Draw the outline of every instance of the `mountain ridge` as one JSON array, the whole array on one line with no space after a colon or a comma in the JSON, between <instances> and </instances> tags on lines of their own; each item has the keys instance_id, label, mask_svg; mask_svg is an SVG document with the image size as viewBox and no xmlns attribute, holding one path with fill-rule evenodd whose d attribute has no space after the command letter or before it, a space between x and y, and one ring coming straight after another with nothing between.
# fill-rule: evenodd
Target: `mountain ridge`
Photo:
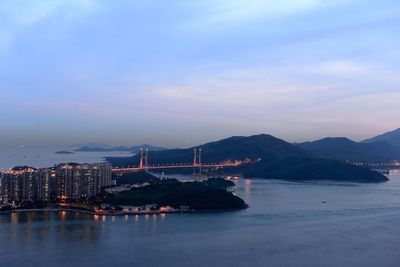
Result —
<instances>
[{"instance_id":1,"label":"mountain ridge","mask_svg":"<svg viewBox=\"0 0 400 267\"><path fill-rule=\"evenodd\" d=\"M397 128L397 129L378 135L374 137L369 138L362 141L362 143L369 143L381 141L385 141L393 145L398 146L400 147L400 128Z\"/></svg>"},{"instance_id":2,"label":"mountain ridge","mask_svg":"<svg viewBox=\"0 0 400 267\"><path fill-rule=\"evenodd\" d=\"M397 147L385 141L380 141L368 143L359 143L344 137L326 137L318 140L297 144L298 146L308 150L314 154L312 155L322 158L331 159L354 162L385 162L400 159L400 147Z\"/></svg>"}]
</instances>

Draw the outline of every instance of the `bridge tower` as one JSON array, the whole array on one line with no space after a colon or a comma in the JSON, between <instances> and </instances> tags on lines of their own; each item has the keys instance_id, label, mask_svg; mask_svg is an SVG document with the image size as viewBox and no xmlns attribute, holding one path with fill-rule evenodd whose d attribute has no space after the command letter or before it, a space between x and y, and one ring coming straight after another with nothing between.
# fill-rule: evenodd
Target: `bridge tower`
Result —
<instances>
[{"instance_id":1,"label":"bridge tower","mask_svg":"<svg viewBox=\"0 0 400 267\"><path fill-rule=\"evenodd\" d=\"M143 150L141 147L140 152L140 159L139 168L142 169L143 167Z\"/></svg>"},{"instance_id":2,"label":"bridge tower","mask_svg":"<svg viewBox=\"0 0 400 267\"><path fill-rule=\"evenodd\" d=\"M203 149L199 148L198 159L199 173L200 177L202 173L202 161L201 163L202 156L201 158L202 154L202 150Z\"/></svg>"},{"instance_id":3,"label":"bridge tower","mask_svg":"<svg viewBox=\"0 0 400 267\"><path fill-rule=\"evenodd\" d=\"M147 148L145 151L145 167L149 166L148 165L148 157L149 151Z\"/></svg>"},{"instance_id":4,"label":"bridge tower","mask_svg":"<svg viewBox=\"0 0 400 267\"><path fill-rule=\"evenodd\" d=\"M202 164L201 161L201 152L202 152L201 148L197 149L195 147L194 151L194 155L193 166L200 166Z\"/></svg>"},{"instance_id":5,"label":"bridge tower","mask_svg":"<svg viewBox=\"0 0 400 267\"><path fill-rule=\"evenodd\" d=\"M203 149L199 148L198 157L198 165L201 166L202 164L201 160L202 150Z\"/></svg>"},{"instance_id":6,"label":"bridge tower","mask_svg":"<svg viewBox=\"0 0 400 267\"><path fill-rule=\"evenodd\" d=\"M201 148L198 149L194 148L194 156L193 165L194 167L198 166L199 168L199 175L201 175L201 168L202 164L201 159L201 152L202 152Z\"/></svg>"},{"instance_id":7,"label":"bridge tower","mask_svg":"<svg viewBox=\"0 0 400 267\"><path fill-rule=\"evenodd\" d=\"M145 169L148 165L148 149L145 149L145 152L141 147L140 152L140 162L139 167L141 170Z\"/></svg>"}]
</instances>

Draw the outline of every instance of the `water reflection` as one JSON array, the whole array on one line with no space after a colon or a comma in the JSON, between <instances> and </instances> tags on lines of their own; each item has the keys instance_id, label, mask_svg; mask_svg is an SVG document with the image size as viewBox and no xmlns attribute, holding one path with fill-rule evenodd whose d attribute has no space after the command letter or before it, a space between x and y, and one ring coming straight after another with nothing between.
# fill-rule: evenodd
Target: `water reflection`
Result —
<instances>
[{"instance_id":1,"label":"water reflection","mask_svg":"<svg viewBox=\"0 0 400 267\"><path fill-rule=\"evenodd\" d=\"M98 239L101 228L98 224L89 222L90 216L83 214L79 214L63 211L59 212L17 212L0 216L1 228L0 227L1 238L15 244L21 243L21 242L29 246L39 242L44 246L56 239L61 242L80 242L88 244L95 243Z\"/></svg>"},{"instance_id":2,"label":"water reflection","mask_svg":"<svg viewBox=\"0 0 400 267\"><path fill-rule=\"evenodd\" d=\"M248 179L245 179L244 182L244 199L246 202L250 202L251 200L251 192L252 184L252 180Z\"/></svg>"},{"instance_id":3,"label":"water reflection","mask_svg":"<svg viewBox=\"0 0 400 267\"><path fill-rule=\"evenodd\" d=\"M114 265L119 266L223 266L324 266L382 266L390 260L395 267L400 260L396 248L400 246L398 221L400 220L400 176L392 176L390 182L379 184L360 184L356 186L343 186L339 183L297 183L267 180L239 180L236 192L250 204L250 209L238 212L215 213L106 216L90 215L73 212L14 213L0 216L0 243L5 244L0 252L1 266L24 266L28 262L30 266L93 266L94 262L99 267ZM324 206L320 199L328 199ZM310 256L315 254L319 257L313 257L311 263ZM167 255L161 258L154 255ZM33 257L36 262L31 264Z\"/></svg>"},{"instance_id":4,"label":"water reflection","mask_svg":"<svg viewBox=\"0 0 400 267\"><path fill-rule=\"evenodd\" d=\"M153 214L152 219L152 233L154 236L157 232L157 216L159 215Z\"/></svg>"},{"instance_id":5,"label":"water reflection","mask_svg":"<svg viewBox=\"0 0 400 267\"><path fill-rule=\"evenodd\" d=\"M65 211L61 211L60 210L59 215L62 220L65 220L66 218L66 216L67 212Z\"/></svg>"}]
</instances>

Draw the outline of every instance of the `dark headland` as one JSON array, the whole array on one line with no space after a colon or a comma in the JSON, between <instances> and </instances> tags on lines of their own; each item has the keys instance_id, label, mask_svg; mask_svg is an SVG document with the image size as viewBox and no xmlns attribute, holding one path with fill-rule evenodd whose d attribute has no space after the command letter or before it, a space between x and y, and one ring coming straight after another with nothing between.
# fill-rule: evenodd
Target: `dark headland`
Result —
<instances>
[{"instance_id":1,"label":"dark headland","mask_svg":"<svg viewBox=\"0 0 400 267\"><path fill-rule=\"evenodd\" d=\"M238 210L247 208L247 204L243 200L227 190L227 189L235 184L222 178L211 178L207 180L201 181L182 182L175 179L160 179L145 172L136 172L117 177L117 184L126 184L128 180L132 186L129 190L125 190L118 193L107 193L107 190L101 194L97 195L95 199L91 200L92 204L99 206L102 203L108 203L113 206L139 206L149 204L153 204L156 208L168 206L178 210L181 206L189 207L191 211L209 211ZM143 186L139 185L144 182L147 183Z\"/></svg>"}]
</instances>

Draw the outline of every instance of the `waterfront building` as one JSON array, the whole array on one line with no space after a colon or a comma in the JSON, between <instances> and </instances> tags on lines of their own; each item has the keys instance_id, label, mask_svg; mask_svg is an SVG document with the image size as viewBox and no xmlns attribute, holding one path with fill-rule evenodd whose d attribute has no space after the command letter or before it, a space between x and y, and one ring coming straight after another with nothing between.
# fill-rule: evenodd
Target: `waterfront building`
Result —
<instances>
[{"instance_id":1,"label":"waterfront building","mask_svg":"<svg viewBox=\"0 0 400 267\"><path fill-rule=\"evenodd\" d=\"M107 163L98 163L94 164L65 164L57 166L57 198L68 199L87 199L94 196L99 193L102 189L104 187L112 185L112 180L111 165Z\"/></svg>"},{"instance_id":2,"label":"waterfront building","mask_svg":"<svg viewBox=\"0 0 400 267\"><path fill-rule=\"evenodd\" d=\"M56 198L59 199L74 199L74 191L76 187L74 181L76 179L80 179L77 177L78 175L76 172L76 166L79 164L61 164L57 167L56 172Z\"/></svg>"},{"instance_id":3,"label":"waterfront building","mask_svg":"<svg viewBox=\"0 0 400 267\"><path fill-rule=\"evenodd\" d=\"M2 172L0 178L0 200L3 204L7 201L19 203L25 201L48 201L60 199L87 199L94 196L100 192L103 187L112 185L111 174L111 165L107 163L87 164L73 164L61 164L53 168L47 168L37 169L29 167L19 167Z\"/></svg>"},{"instance_id":4,"label":"waterfront building","mask_svg":"<svg viewBox=\"0 0 400 267\"><path fill-rule=\"evenodd\" d=\"M32 201L36 199L36 194L35 189L36 187L37 169L29 167L17 167L10 170L7 170L2 173L1 186L1 190L0 195L2 195L10 201L18 202L25 201Z\"/></svg>"},{"instance_id":5,"label":"waterfront building","mask_svg":"<svg viewBox=\"0 0 400 267\"><path fill-rule=\"evenodd\" d=\"M36 194L37 192L36 199L36 200L41 201L49 201L56 198L56 172L55 168L43 168L38 171L37 183Z\"/></svg>"}]
</instances>

